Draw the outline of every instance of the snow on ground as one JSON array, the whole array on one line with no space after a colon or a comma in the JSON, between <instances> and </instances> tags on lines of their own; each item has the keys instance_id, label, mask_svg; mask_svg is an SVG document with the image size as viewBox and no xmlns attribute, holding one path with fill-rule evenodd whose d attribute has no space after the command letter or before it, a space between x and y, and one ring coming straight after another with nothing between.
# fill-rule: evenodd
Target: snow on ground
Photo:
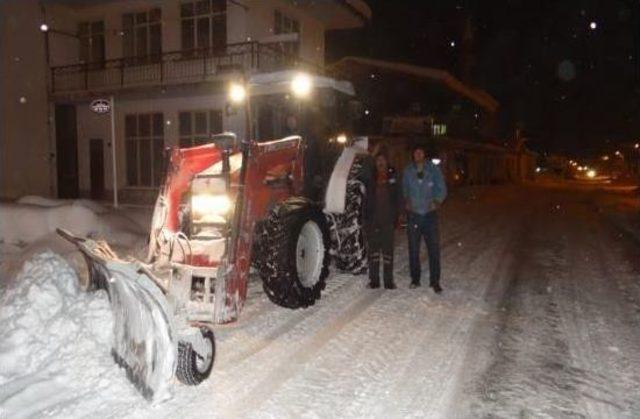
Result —
<instances>
[{"instance_id":1,"label":"snow on ground","mask_svg":"<svg viewBox=\"0 0 640 419\"><path fill-rule=\"evenodd\" d=\"M586 188L508 187L459 189L442 210L443 296L434 295L427 287L409 291L405 232L398 232L395 274L399 289L392 291L366 289L366 278L333 273L320 301L309 309L292 311L270 304L257 281L250 282L247 305L238 323L216 327L218 355L211 378L197 388L175 384L170 401L148 404L130 387L123 373L110 360L107 334L109 318L104 293L83 294L67 284L73 275L63 260L48 252L29 263L3 296L0 318L0 414L67 418L92 417L120 418L227 417L634 417L640 416L640 246L610 221L609 211L615 212L617 199L638 199L629 195L608 195ZM21 373L14 365L5 371L3 359L24 359L41 352ZM13 353L4 341L23 343L25 352Z\"/></svg>"}]
</instances>

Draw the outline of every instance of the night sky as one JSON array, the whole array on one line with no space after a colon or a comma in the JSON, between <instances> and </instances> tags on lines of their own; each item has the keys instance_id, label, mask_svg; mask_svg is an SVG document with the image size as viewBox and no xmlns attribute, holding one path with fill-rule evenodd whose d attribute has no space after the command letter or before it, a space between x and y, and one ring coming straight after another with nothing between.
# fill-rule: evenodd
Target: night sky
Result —
<instances>
[{"instance_id":1,"label":"night sky","mask_svg":"<svg viewBox=\"0 0 640 419\"><path fill-rule=\"evenodd\" d=\"M346 55L360 55L446 69L462 80L487 90L501 103L501 135L511 135L516 126L521 128L530 141L529 146L539 151L548 151L587 156L614 147L616 143L637 141L640 136L640 83L639 70L640 1L603 0L599 1L537 1L533 0L489 1L411 1L367 0L374 14L370 26L364 30L337 32L329 35L328 60L332 61Z\"/></svg>"}]
</instances>

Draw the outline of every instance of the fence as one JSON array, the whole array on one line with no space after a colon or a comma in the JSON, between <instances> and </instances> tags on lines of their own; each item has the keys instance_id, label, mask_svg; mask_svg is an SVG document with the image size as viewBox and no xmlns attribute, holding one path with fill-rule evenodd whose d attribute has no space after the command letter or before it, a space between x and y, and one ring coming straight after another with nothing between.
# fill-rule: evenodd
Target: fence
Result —
<instances>
[{"instance_id":1,"label":"fence","mask_svg":"<svg viewBox=\"0 0 640 419\"><path fill-rule=\"evenodd\" d=\"M127 57L97 62L51 67L52 89L53 93L173 84L208 81L223 73L238 71L273 71L296 67L311 67L315 70L320 70L319 67L285 53L279 44L266 44L253 41L228 45L221 49L201 49L176 51L140 57Z\"/></svg>"}]
</instances>

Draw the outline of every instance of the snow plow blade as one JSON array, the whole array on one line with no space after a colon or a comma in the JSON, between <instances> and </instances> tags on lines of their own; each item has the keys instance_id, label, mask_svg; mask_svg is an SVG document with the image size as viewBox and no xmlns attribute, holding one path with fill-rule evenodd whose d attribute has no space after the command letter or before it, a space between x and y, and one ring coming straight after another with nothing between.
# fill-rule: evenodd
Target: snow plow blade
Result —
<instances>
[{"instance_id":1,"label":"snow plow blade","mask_svg":"<svg viewBox=\"0 0 640 419\"><path fill-rule=\"evenodd\" d=\"M163 397L174 374L176 363L176 344L172 326L172 320L168 303L160 284L142 263L134 260L126 261L119 259L106 243L78 237L65 230L57 229L58 234L75 245L82 253L89 269L90 281L89 289L105 289L108 293L114 317L113 329L114 339L111 353L117 364L126 369L127 376L147 400Z\"/></svg>"}]
</instances>

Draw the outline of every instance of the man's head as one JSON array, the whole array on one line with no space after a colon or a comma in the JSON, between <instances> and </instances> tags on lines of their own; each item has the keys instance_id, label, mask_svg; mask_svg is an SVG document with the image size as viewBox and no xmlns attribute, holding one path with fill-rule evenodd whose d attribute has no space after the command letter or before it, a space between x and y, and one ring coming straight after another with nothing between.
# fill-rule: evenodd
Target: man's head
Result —
<instances>
[{"instance_id":1,"label":"man's head","mask_svg":"<svg viewBox=\"0 0 640 419\"><path fill-rule=\"evenodd\" d=\"M415 163L419 164L423 164L425 162L426 158L426 153L424 147L420 146L417 146L413 148L412 153L412 158L414 162Z\"/></svg>"},{"instance_id":2,"label":"man's head","mask_svg":"<svg viewBox=\"0 0 640 419\"><path fill-rule=\"evenodd\" d=\"M377 153L375 157L375 163L376 169L379 173L381 172L385 172L389 169L387 156L383 153Z\"/></svg>"}]
</instances>

